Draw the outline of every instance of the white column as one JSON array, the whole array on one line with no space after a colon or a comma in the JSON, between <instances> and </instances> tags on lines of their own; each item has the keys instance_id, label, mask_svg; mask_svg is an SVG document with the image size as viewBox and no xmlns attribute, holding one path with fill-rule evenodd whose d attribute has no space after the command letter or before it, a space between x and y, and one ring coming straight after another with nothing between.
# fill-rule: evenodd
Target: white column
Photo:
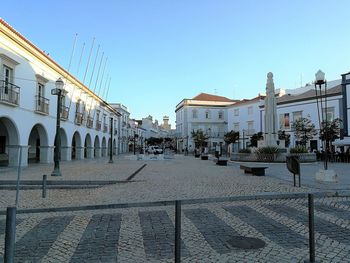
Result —
<instances>
[{"instance_id":1,"label":"white column","mask_svg":"<svg viewBox=\"0 0 350 263\"><path fill-rule=\"evenodd\" d=\"M53 163L54 153L54 146L40 146L40 163Z\"/></svg>"},{"instance_id":2,"label":"white column","mask_svg":"<svg viewBox=\"0 0 350 263\"><path fill-rule=\"evenodd\" d=\"M76 159L79 160L84 159L84 147L76 147Z\"/></svg>"},{"instance_id":3,"label":"white column","mask_svg":"<svg viewBox=\"0 0 350 263\"><path fill-rule=\"evenodd\" d=\"M94 148L92 147L86 147L87 153L87 157L85 158L89 159L92 159L93 157L94 152Z\"/></svg>"},{"instance_id":4,"label":"white column","mask_svg":"<svg viewBox=\"0 0 350 263\"><path fill-rule=\"evenodd\" d=\"M71 154L72 148L70 147L64 146L66 147L61 147L61 160L64 161L71 161Z\"/></svg>"},{"instance_id":5,"label":"white column","mask_svg":"<svg viewBox=\"0 0 350 263\"><path fill-rule=\"evenodd\" d=\"M101 156L101 147L96 147L95 150L95 158L100 158Z\"/></svg>"},{"instance_id":6,"label":"white column","mask_svg":"<svg viewBox=\"0 0 350 263\"><path fill-rule=\"evenodd\" d=\"M27 145L23 146L15 145L9 145L8 148L9 166L10 167L18 167L19 160L20 154L20 147L22 148L21 153L21 161L20 165L21 167L25 167L28 166L28 150L29 146Z\"/></svg>"}]
</instances>

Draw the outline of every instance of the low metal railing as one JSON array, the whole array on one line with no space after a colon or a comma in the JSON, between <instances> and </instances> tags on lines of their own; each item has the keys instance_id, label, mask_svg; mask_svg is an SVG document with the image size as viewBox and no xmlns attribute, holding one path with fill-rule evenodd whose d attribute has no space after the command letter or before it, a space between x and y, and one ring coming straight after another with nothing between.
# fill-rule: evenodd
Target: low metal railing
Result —
<instances>
[{"instance_id":1,"label":"low metal railing","mask_svg":"<svg viewBox=\"0 0 350 263\"><path fill-rule=\"evenodd\" d=\"M13 262L15 253L16 220L16 214L36 213L78 211L105 209L115 209L138 208L152 207L169 206L174 206L175 210L175 231L174 239L175 249L174 254L175 262L181 262L181 223L182 205L194 205L224 202L238 202L256 200L269 200L292 199L308 199L308 220L309 242L309 262L315 262L315 257L316 253L315 246L314 204L314 197L339 197L339 192L320 192L318 193L299 193L271 194L264 194L252 196L237 196L213 198L192 199L146 202L95 205L74 207L41 208L25 209L16 210L18 209L15 207L7 207L6 216L5 249L4 262ZM46 198L46 179L44 175L42 184L43 190L42 197ZM0 214L4 214L2 210Z\"/></svg>"},{"instance_id":2,"label":"low metal railing","mask_svg":"<svg viewBox=\"0 0 350 263\"><path fill-rule=\"evenodd\" d=\"M35 97L36 99L36 104L35 111L41 114L49 115L49 99L46 98L40 95L36 95Z\"/></svg>"},{"instance_id":3,"label":"low metal railing","mask_svg":"<svg viewBox=\"0 0 350 263\"><path fill-rule=\"evenodd\" d=\"M3 80L1 81L0 82L0 102L5 102L3 103L10 104L16 106L20 105L19 104L20 92L20 87L17 86L11 83L10 83Z\"/></svg>"}]
</instances>

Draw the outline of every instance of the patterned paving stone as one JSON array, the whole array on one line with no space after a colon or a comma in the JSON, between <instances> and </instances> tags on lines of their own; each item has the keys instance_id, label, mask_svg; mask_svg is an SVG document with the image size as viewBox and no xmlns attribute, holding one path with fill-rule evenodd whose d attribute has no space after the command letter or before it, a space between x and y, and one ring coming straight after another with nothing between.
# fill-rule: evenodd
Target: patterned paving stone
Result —
<instances>
[{"instance_id":1,"label":"patterned paving stone","mask_svg":"<svg viewBox=\"0 0 350 263\"><path fill-rule=\"evenodd\" d=\"M299 234L295 232L286 226L270 218L265 216L251 208L247 206L234 206L230 207L225 207L225 209L233 215L239 218L256 229L270 240L287 249L296 248L302 248L307 246L308 242L306 238Z\"/></svg>"},{"instance_id":2,"label":"patterned paving stone","mask_svg":"<svg viewBox=\"0 0 350 263\"><path fill-rule=\"evenodd\" d=\"M92 217L84 232L78 245L70 261L71 262L117 262L117 248L119 236L119 232L121 223L121 214L100 214L92 216Z\"/></svg>"},{"instance_id":3,"label":"patterned paving stone","mask_svg":"<svg viewBox=\"0 0 350 263\"><path fill-rule=\"evenodd\" d=\"M6 228L6 219L2 219L4 220L0 220L0 236L5 234ZM18 225L23 221L22 219L18 219L17 217L16 221L16 225Z\"/></svg>"},{"instance_id":4,"label":"patterned paving stone","mask_svg":"<svg viewBox=\"0 0 350 263\"><path fill-rule=\"evenodd\" d=\"M319 233L335 240L342 243L349 245L350 243L350 230L339 226L321 218L315 215L315 231ZM307 225L308 223L308 215L304 212L286 205L273 204L266 207L278 213L288 217L302 224Z\"/></svg>"},{"instance_id":5,"label":"patterned paving stone","mask_svg":"<svg viewBox=\"0 0 350 263\"><path fill-rule=\"evenodd\" d=\"M328 205L316 202L314 206L315 210L318 211L325 213L330 214L336 217L346 220L350 220L350 211L343 209L330 205Z\"/></svg>"},{"instance_id":6,"label":"patterned paving stone","mask_svg":"<svg viewBox=\"0 0 350 263\"><path fill-rule=\"evenodd\" d=\"M228 244L228 240L235 236L239 236L239 233L229 226L223 221L214 214L207 209L185 209L184 212L185 216L190 219L206 240L210 245L217 253L222 254L227 253L232 251L232 247Z\"/></svg>"},{"instance_id":7,"label":"patterned paving stone","mask_svg":"<svg viewBox=\"0 0 350 263\"><path fill-rule=\"evenodd\" d=\"M337 202L345 205L350 206L350 200L346 200L344 201L339 201Z\"/></svg>"},{"instance_id":8,"label":"patterned paving stone","mask_svg":"<svg viewBox=\"0 0 350 263\"><path fill-rule=\"evenodd\" d=\"M147 212L139 212L140 221L144 243L144 247L147 257L159 260L164 259L169 259L174 257L174 242L175 238L174 227L166 211L151 211ZM190 254L182 241L181 246L181 252L182 256L187 256Z\"/></svg>"},{"instance_id":9,"label":"patterned paving stone","mask_svg":"<svg viewBox=\"0 0 350 263\"><path fill-rule=\"evenodd\" d=\"M52 245L57 238L60 234L73 218L73 216L64 216L62 217L52 217L41 220L39 224L26 233L16 244L15 253L15 262L38 262L45 256Z\"/></svg>"}]
</instances>

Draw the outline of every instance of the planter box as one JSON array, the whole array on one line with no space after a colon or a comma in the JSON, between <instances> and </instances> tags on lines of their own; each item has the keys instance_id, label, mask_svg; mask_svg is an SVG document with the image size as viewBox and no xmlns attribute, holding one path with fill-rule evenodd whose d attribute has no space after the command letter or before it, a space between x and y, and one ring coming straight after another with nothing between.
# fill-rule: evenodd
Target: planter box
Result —
<instances>
[{"instance_id":1,"label":"planter box","mask_svg":"<svg viewBox=\"0 0 350 263\"><path fill-rule=\"evenodd\" d=\"M286 162L286 156L298 156L298 158L301 163L308 162L315 162L317 161L315 153L290 154L285 153L273 154L267 154L245 153L232 153L230 159L233 161L254 162Z\"/></svg>"}]
</instances>

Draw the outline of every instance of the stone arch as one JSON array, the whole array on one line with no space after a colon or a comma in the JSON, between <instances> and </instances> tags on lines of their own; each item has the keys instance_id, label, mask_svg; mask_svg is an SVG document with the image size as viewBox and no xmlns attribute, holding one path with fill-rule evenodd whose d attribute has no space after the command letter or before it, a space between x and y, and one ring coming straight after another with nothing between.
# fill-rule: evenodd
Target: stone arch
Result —
<instances>
[{"instance_id":1,"label":"stone arch","mask_svg":"<svg viewBox=\"0 0 350 263\"><path fill-rule=\"evenodd\" d=\"M29 134L28 141L28 153L27 160L28 158L28 163L38 162L43 163L49 163L52 158L52 148L49 147L48 142L48 135L46 130L44 126L43 125L38 123L33 126Z\"/></svg>"},{"instance_id":2,"label":"stone arch","mask_svg":"<svg viewBox=\"0 0 350 263\"><path fill-rule=\"evenodd\" d=\"M94 145L94 158L99 158L101 155L100 141L98 135L95 136Z\"/></svg>"},{"instance_id":3,"label":"stone arch","mask_svg":"<svg viewBox=\"0 0 350 263\"><path fill-rule=\"evenodd\" d=\"M103 157L107 156L107 150L106 139L104 136L102 139L102 155Z\"/></svg>"},{"instance_id":4,"label":"stone arch","mask_svg":"<svg viewBox=\"0 0 350 263\"><path fill-rule=\"evenodd\" d=\"M77 159L82 159L82 143L80 134L77 130L73 135L72 140L71 154L71 158L72 160Z\"/></svg>"},{"instance_id":5,"label":"stone arch","mask_svg":"<svg viewBox=\"0 0 350 263\"><path fill-rule=\"evenodd\" d=\"M92 145L92 141L91 137L89 133L87 133L85 137L84 144L84 158L92 158L93 149Z\"/></svg>"},{"instance_id":6,"label":"stone arch","mask_svg":"<svg viewBox=\"0 0 350 263\"><path fill-rule=\"evenodd\" d=\"M0 117L0 166L18 166L19 148L19 134L18 129L14 121L7 117Z\"/></svg>"}]
</instances>

